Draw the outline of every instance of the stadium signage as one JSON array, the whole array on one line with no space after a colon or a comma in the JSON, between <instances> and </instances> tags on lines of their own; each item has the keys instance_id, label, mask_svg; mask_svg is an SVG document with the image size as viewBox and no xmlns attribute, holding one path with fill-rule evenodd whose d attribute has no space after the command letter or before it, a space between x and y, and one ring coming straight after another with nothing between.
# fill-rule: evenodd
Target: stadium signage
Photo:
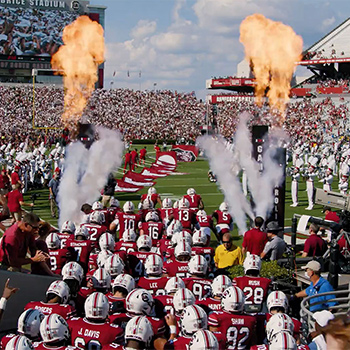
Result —
<instances>
[{"instance_id":1,"label":"stadium signage","mask_svg":"<svg viewBox=\"0 0 350 350\"><path fill-rule=\"evenodd\" d=\"M38 62L30 62L12 61L6 61L0 60L0 68L5 69L48 69L52 68L50 63Z\"/></svg>"},{"instance_id":2,"label":"stadium signage","mask_svg":"<svg viewBox=\"0 0 350 350\"><path fill-rule=\"evenodd\" d=\"M0 0L0 5L25 7L45 9L69 9L69 5L65 1L59 0Z\"/></svg>"},{"instance_id":3,"label":"stadium signage","mask_svg":"<svg viewBox=\"0 0 350 350\"><path fill-rule=\"evenodd\" d=\"M213 104L218 103L230 102L241 101L251 101L255 98L254 97L253 95L209 95L206 100Z\"/></svg>"}]
</instances>

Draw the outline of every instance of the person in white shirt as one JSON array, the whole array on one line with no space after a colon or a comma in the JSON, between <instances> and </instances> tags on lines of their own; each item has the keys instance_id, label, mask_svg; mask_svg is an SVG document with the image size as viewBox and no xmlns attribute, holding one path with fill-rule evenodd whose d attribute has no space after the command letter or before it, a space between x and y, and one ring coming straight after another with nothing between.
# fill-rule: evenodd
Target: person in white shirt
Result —
<instances>
[{"instance_id":1,"label":"person in white shirt","mask_svg":"<svg viewBox=\"0 0 350 350\"><path fill-rule=\"evenodd\" d=\"M291 189L291 193L293 204L292 202L291 207L295 207L298 206L298 184L300 179L300 175L299 168L297 167L295 167L292 176Z\"/></svg>"},{"instance_id":2,"label":"person in white shirt","mask_svg":"<svg viewBox=\"0 0 350 350\"><path fill-rule=\"evenodd\" d=\"M311 165L308 170L307 175L306 185L306 189L308 197L308 207L304 210L311 210L313 209L314 201L313 203L314 189L314 181L316 177L315 168L315 167Z\"/></svg>"}]
</instances>

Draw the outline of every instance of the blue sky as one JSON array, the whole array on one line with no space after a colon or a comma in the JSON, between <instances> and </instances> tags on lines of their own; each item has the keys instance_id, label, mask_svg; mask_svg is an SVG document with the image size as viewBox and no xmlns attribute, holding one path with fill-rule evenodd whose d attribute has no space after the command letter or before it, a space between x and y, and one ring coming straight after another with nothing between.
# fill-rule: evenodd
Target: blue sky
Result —
<instances>
[{"instance_id":1,"label":"blue sky","mask_svg":"<svg viewBox=\"0 0 350 350\"><path fill-rule=\"evenodd\" d=\"M204 98L208 92L205 88L205 81L213 76L227 76L236 74L237 65L244 57L243 47L239 42L239 25L245 17L254 13L261 13L267 17L292 26L296 33L303 37L305 49L310 46L350 16L350 1L346 0L225 0L90 0L90 3L107 6L106 15L106 42L105 87L140 89L153 89L156 82L156 89L168 89L187 92L195 91L198 98ZM307 74L300 70L299 75ZM141 79L138 75L141 70Z\"/></svg>"}]
</instances>

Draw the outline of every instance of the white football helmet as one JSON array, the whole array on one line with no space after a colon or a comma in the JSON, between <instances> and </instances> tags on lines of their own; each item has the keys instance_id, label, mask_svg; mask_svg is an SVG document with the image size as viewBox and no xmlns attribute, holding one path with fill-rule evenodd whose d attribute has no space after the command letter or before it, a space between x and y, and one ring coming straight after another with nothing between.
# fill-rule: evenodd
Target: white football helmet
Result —
<instances>
[{"instance_id":1,"label":"white football helmet","mask_svg":"<svg viewBox=\"0 0 350 350\"><path fill-rule=\"evenodd\" d=\"M188 200L185 198L181 198L183 199L180 199L178 205L180 210L181 209L185 209L189 208L190 204Z\"/></svg>"},{"instance_id":2,"label":"white football helmet","mask_svg":"<svg viewBox=\"0 0 350 350\"><path fill-rule=\"evenodd\" d=\"M298 347L295 340L293 336L287 332L281 332L277 334L276 334L272 340L269 345L269 350L296 350L299 348Z\"/></svg>"},{"instance_id":3,"label":"white football helmet","mask_svg":"<svg viewBox=\"0 0 350 350\"><path fill-rule=\"evenodd\" d=\"M160 255L154 254L152 254L147 257L144 264L146 274L149 276L161 276L162 274L163 265L163 261Z\"/></svg>"},{"instance_id":4,"label":"white football helmet","mask_svg":"<svg viewBox=\"0 0 350 350\"><path fill-rule=\"evenodd\" d=\"M168 225L166 234L167 236L167 238L171 238L175 233L180 232L182 231L183 227L180 221L178 220L172 220L172 222Z\"/></svg>"},{"instance_id":5,"label":"white football helmet","mask_svg":"<svg viewBox=\"0 0 350 350\"><path fill-rule=\"evenodd\" d=\"M19 316L17 326L17 330L19 334L27 336L31 338L32 339L38 339L40 336L40 324L41 322L44 318L44 314L40 311L36 309L27 309Z\"/></svg>"},{"instance_id":6,"label":"white football helmet","mask_svg":"<svg viewBox=\"0 0 350 350\"><path fill-rule=\"evenodd\" d=\"M172 206L173 204L171 199L170 198L167 198L163 199L162 203L162 207L165 208L172 208Z\"/></svg>"},{"instance_id":7,"label":"white football helmet","mask_svg":"<svg viewBox=\"0 0 350 350\"><path fill-rule=\"evenodd\" d=\"M74 234L76 228L74 223L71 221L65 221L62 225L61 229L61 233L67 233L65 232L72 234Z\"/></svg>"},{"instance_id":8,"label":"white football helmet","mask_svg":"<svg viewBox=\"0 0 350 350\"><path fill-rule=\"evenodd\" d=\"M182 231L174 233L171 239L172 246L176 246L179 243L183 241L187 243L191 246L192 244L192 237L190 233L186 231Z\"/></svg>"},{"instance_id":9,"label":"white football helmet","mask_svg":"<svg viewBox=\"0 0 350 350\"><path fill-rule=\"evenodd\" d=\"M194 295L191 290L190 290L186 288L181 288L176 291L173 297L173 303L175 310L178 315L181 315L183 311L186 307L190 305L194 305L196 300Z\"/></svg>"},{"instance_id":10,"label":"white football helmet","mask_svg":"<svg viewBox=\"0 0 350 350\"><path fill-rule=\"evenodd\" d=\"M126 213L130 213L134 212L135 206L134 208L134 204L130 201L127 201L123 206L123 211Z\"/></svg>"},{"instance_id":11,"label":"white football helmet","mask_svg":"<svg viewBox=\"0 0 350 350\"><path fill-rule=\"evenodd\" d=\"M109 290L111 286L111 277L106 271L104 268L98 268L94 273L92 279L93 279L94 287L100 289L107 289Z\"/></svg>"},{"instance_id":12,"label":"white football helmet","mask_svg":"<svg viewBox=\"0 0 350 350\"><path fill-rule=\"evenodd\" d=\"M169 278L164 288L166 293L167 294L176 293L179 289L183 289L185 288L185 284L183 280L181 278L174 276L176 277L173 277Z\"/></svg>"},{"instance_id":13,"label":"white football helmet","mask_svg":"<svg viewBox=\"0 0 350 350\"><path fill-rule=\"evenodd\" d=\"M173 204L173 208L176 209L179 207L179 202L177 199Z\"/></svg>"},{"instance_id":14,"label":"white football helmet","mask_svg":"<svg viewBox=\"0 0 350 350\"><path fill-rule=\"evenodd\" d=\"M195 305L190 305L185 308L181 317L181 331L182 335L187 336L192 336L196 332L201 329L207 329L208 325L207 315L203 309L199 306Z\"/></svg>"},{"instance_id":15,"label":"white football helmet","mask_svg":"<svg viewBox=\"0 0 350 350\"><path fill-rule=\"evenodd\" d=\"M109 307L109 303L107 298L103 293L95 292L94 291L86 300L84 306L85 314L87 319L100 320L104 320L108 317Z\"/></svg>"},{"instance_id":16,"label":"white football helmet","mask_svg":"<svg viewBox=\"0 0 350 350\"><path fill-rule=\"evenodd\" d=\"M152 240L150 236L146 235L143 235L138 238L136 243L137 245L138 250L147 248L148 249L150 250L152 247Z\"/></svg>"},{"instance_id":17,"label":"white football helmet","mask_svg":"<svg viewBox=\"0 0 350 350\"><path fill-rule=\"evenodd\" d=\"M53 294L60 297L61 299L61 303L59 304L67 304L69 300L70 295L70 291L68 285L63 281L55 281L53 282L52 282L46 292L46 296L50 295L48 294Z\"/></svg>"},{"instance_id":18,"label":"white football helmet","mask_svg":"<svg viewBox=\"0 0 350 350\"><path fill-rule=\"evenodd\" d=\"M135 242L136 240L136 234L134 230L132 229L128 229L123 232L123 236L122 237L124 242Z\"/></svg>"},{"instance_id":19,"label":"white football helmet","mask_svg":"<svg viewBox=\"0 0 350 350\"><path fill-rule=\"evenodd\" d=\"M204 256L200 255L195 255L193 256L192 256L188 264L189 272L190 274L195 275L206 275L208 267L208 263Z\"/></svg>"},{"instance_id":20,"label":"white football helmet","mask_svg":"<svg viewBox=\"0 0 350 350\"><path fill-rule=\"evenodd\" d=\"M226 289L222 295L221 304L223 310L229 312L242 312L244 307L245 300L245 296L242 290L238 287L234 286L231 286Z\"/></svg>"},{"instance_id":21,"label":"white football helmet","mask_svg":"<svg viewBox=\"0 0 350 350\"><path fill-rule=\"evenodd\" d=\"M177 244L174 250L175 259L181 256L190 256L191 254L191 245L184 241L181 241L181 242Z\"/></svg>"},{"instance_id":22,"label":"white football helmet","mask_svg":"<svg viewBox=\"0 0 350 350\"><path fill-rule=\"evenodd\" d=\"M260 271L262 263L261 258L257 255L251 254L247 254L243 264L245 274L250 270L255 270Z\"/></svg>"},{"instance_id":23,"label":"white football helmet","mask_svg":"<svg viewBox=\"0 0 350 350\"><path fill-rule=\"evenodd\" d=\"M224 275L220 275L216 277L215 277L211 285L212 293L213 296L219 296L221 297L224 292L227 288L232 286L232 282L230 278L228 276Z\"/></svg>"},{"instance_id":24,"label":"white football helmet","mask_svg":"<svg viewBox=\"0 0 350 350\"><path fill-rule=\"evenodd\" d=\"M267 307L269 312L271 312L271 308L278 307L283 308L284 312L287 312L288 310L288 304L289 306L288 300L284 292L280 291L274 291L270 293L267 298Z\"/></svg>"},{"instance_id":25,"label":"white football helmet","mask_svg":"<svg viewBox=\"0 0 350 350\"><path fill-rule=\"evenodd\" d=\"M208 236L211 237L210 236L210 228L208 227L204 227L199 230L195 230L193 235L192 240L193 246L204 246L206 245L208 240ZM208 234L208 230L209 232L209 236Z\"/></svg>"},{"instance_id":26,"label":"white football helmet","mask_svg":"<svg viewBox=\"0 0 350 350\"><path fill-rule=\"evenodd\" d=\"M99 201L95 201L92 205L92 209L93 211L98 210L104 209L103 208L103 206L101 202Z\"/></svg>"},{"instance_id":27,"label":"white football helmet","mask_svg":"<svg viewBox=\"0 0 350 350\"><path fill-rule=\"evenodd\" d=\"M120 208L120 204L119 200L113 197L110 199L110 207L115 207Z\"/></svg>"},{"instance_id":28,"label":"white football helmet","mask_svg":"<svg viewBox=\"0 0 350 350\"><path fill-rule=\"evenodd\" d=\"M143 342L147 348L150 344L154 333L153 332L152 324L150 322L146 317L147 316L136 316L129 320L128 322L125 329L125 340L135 340L139 342Z\"/></svg>"},{"instance_id":29,"label":"white football helmet","mask_svg":"<svg viewBox=\"0 0 350 350\"><path fill-rule=\"evenodd\" d=\"M135 281L133 277L128 274L119 274L114 280L112 286L112 290L114 294L117 287L123 288L126 290L127 294L131 292L131 291L135 289Z\"/></svg>"},{"instance_id":30,"label":"white football helmet","mask_svg":"<svg viewBox=\"0 0 350 350\"><path fill-rule=\"evenodd\" d=\"M142 209L146 210L151 209L155 208L154 207L154 205L152 201L149 197L146 197L142 203Z\"/></svg>"},{"instance_id":31,"label":"white football helmet","mask_svg":"<svg viewBox=\"0 0 350 350\"><path fill-rule=\"evenodd\" d=\"M70 279L72 279L77 280L80 285L84 277L84 271L81 265L76 262L69 262L63 266L61 273L63 277L63 280Z\"/></svg>"},{"instance_id":32,"label":"white football helmet","mask_svg":"<svg viewBox=\"0 0 350 350\"><path fill-rule=\"evenodd\" d=\"M70 338L70 334L67 322L65 320L63 317L57 314L52 314L45 317L41 323L40 328L40 332L44 343L51 343L59 341L67 340Z\"/></svg>"},{"instance_id":33,"label":"white football helmet","mask_svg":"<svg viewBox=\"0 0 350 350\"><path fill-rule=\"evenodd\" d=\"M104 268L106 262L109 257L113 255L114 254L110 251L106 250L103 250L99 252L97 256L97 264L99 268Z\"/></svg>"},{"instance_id":34,"label":"white football helmet","mask_svg":"<svg viewBox=\"0 0 350 350\"><path fill-rule=\"evenodd\" d=\"M104 220L104 216L102 212L98 211L93 211L90 215L90 221L91 223L95 223L100 225L102 224Z\"/></svg>"},{"instance_id":35,"label":"white football helmet","mask_svg":"<svg viewBox=\"0 0 350 350\"><path fill-rule=\"evenodd\" d=\"M127 295L126 300L126 308L127 312L129 312L135 315L145 315L149 316L154 313L153 312L154 306L154 301L152 296L148 290L144 289L134 289Z\"/></svg>"},{"instance_id":36,"label":"white football helmet","mask_svg":"<svg viewBox=\"0 0 350 350\"><path fill-rule=\"evenodd\" d=\"M114 254L110 256L109 256L106 261L104 267L107 273L111 275L112 278L114 278L119 275L124 271L125 266L122 260L118 255Z\"/></svg>"},{"instance_id":37,"label":"white football helmet","mask_svg":"<svg viewBox=\"0 0 350 350\"><path fill-rule=\"evenodd\" d=\"M114 251L115 242L114 238L112 234L108 232L104 232L100 237L99 242L99 246L102 251L105 250Z\"/></svg>"},{"instance_id":38,"label":"white football helmet","mask_svg":"<svg viewBox=\"0 0 350 350\"><path fill-rule=\"evenodd\" d=\"M88 229L84 226L80 226L80 227L76 229L74 235L76 239L79 236L84 236L82 237L86 240L89 239L89 233Z\"/></svg>"},{"instance_id":39,"label":"white football helmet","mask_svg":"<svg viewBox=\"0 0 350 350\"><path fill-rule=\"evenodd\" d=\"M21 335L17 335L10 339L5 348L3 349L6 350L34 350L34 348L31 340L26 337L27 336Z\"/></svg>"},{"instance_id":40,"label":"white football helmet","mask_svg":"<svg viewBox=\"0 0 350 350\"><path fill-rule=\"evenodd\" d=\"M146 222L151 221L158 222L159 220L159 218L156 212L152 211L146 214L145 219Z\"/></svg>"},{"instance_id":41,"label":"white football helmet","mask_svg":"<svg viewBox=\"0 0 350 350\"><path fill-rule=\"evenodd\" d=\"M219 207L219 210L222 211L228 211L229 208L227 203L226 202L222 202Z\"/></svg>"},{"instance_id":42,"label":"white football helmet","mask_svg":"<svg viewBox=\"0 0 350 350\"><path fill-rule=\"evenodd\" d=\"M293 335L294 329L294 324L291 318L286 314L280 313L276 313L270 318L266 325L266 330L267 338L268 342L271 342L276 335L281 332L287 332Z\"/></svg>"},{"instance_id":43,"label":"white football helmet","mask_svg":"<svg viewBox=\"0 0 350 350\"><path fill-rule=\"evenodd\" d=\"M198 210L196 214L198 216L207 216L207 212L206 214L205 210Z\"/></svg>"},{"instance_id":44,"label":"white football helmet","mask_svg":"<svg viewBox=\"0 0 350 350\"><path fill-rule=\"evenodd\" d=\"M189 344L189 350L219 350L219 344L217 339L213 333L207 330L202 329L198 331L193 335Z\"/></svg>"},{"instance_id":45,"label":"white football helmet","mask_svg":"<svg viewBox=\"0 0 350 350\"><path fill-rule=\"evenodd\" d=\"M52 250L59 249L61 245L60 239L56 232L53 232L48 235L45 241L49 249L54 249Z\"/></svg>"},{"instance_id":46,"label":"white football helmet","mask_svg":"<svg viewBox=\"0 0 350 350\"><path fill-rule=\"evenodd\" d=\"M147 190L149 191L147 192L149 196L153 194L156 194L157 192L155 188L156 187L151 187Z\"/></svg>"},{"instance_id":47,"label":"white football helmet","mask_svg":"<svg viewBox=\"0 0 350 350\"><path fill-rule=\"evenodd\" d=\"M194 188L189 188L187 191L187 195L192 195L196 194L196 192Z\"/></svg>"}]
</instances>

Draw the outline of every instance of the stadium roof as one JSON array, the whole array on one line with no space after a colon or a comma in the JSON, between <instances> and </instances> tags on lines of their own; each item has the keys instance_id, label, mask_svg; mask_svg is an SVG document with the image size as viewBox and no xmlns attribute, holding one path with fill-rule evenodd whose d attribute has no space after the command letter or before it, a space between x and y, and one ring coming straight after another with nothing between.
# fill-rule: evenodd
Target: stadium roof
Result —
<instances>
[{"instance_id":1,"label":"stadium roof","mask_svg":"<svg viewBox=\"0 0 350 350\"><path fill-rule=\"evenodd\" d=\"M349 18L343 22L303 52L303 60L298 64L316 64L342 62L350 62L350 48L349 44L350 40L350 18Z\"/></svg>"}]
</instances>

